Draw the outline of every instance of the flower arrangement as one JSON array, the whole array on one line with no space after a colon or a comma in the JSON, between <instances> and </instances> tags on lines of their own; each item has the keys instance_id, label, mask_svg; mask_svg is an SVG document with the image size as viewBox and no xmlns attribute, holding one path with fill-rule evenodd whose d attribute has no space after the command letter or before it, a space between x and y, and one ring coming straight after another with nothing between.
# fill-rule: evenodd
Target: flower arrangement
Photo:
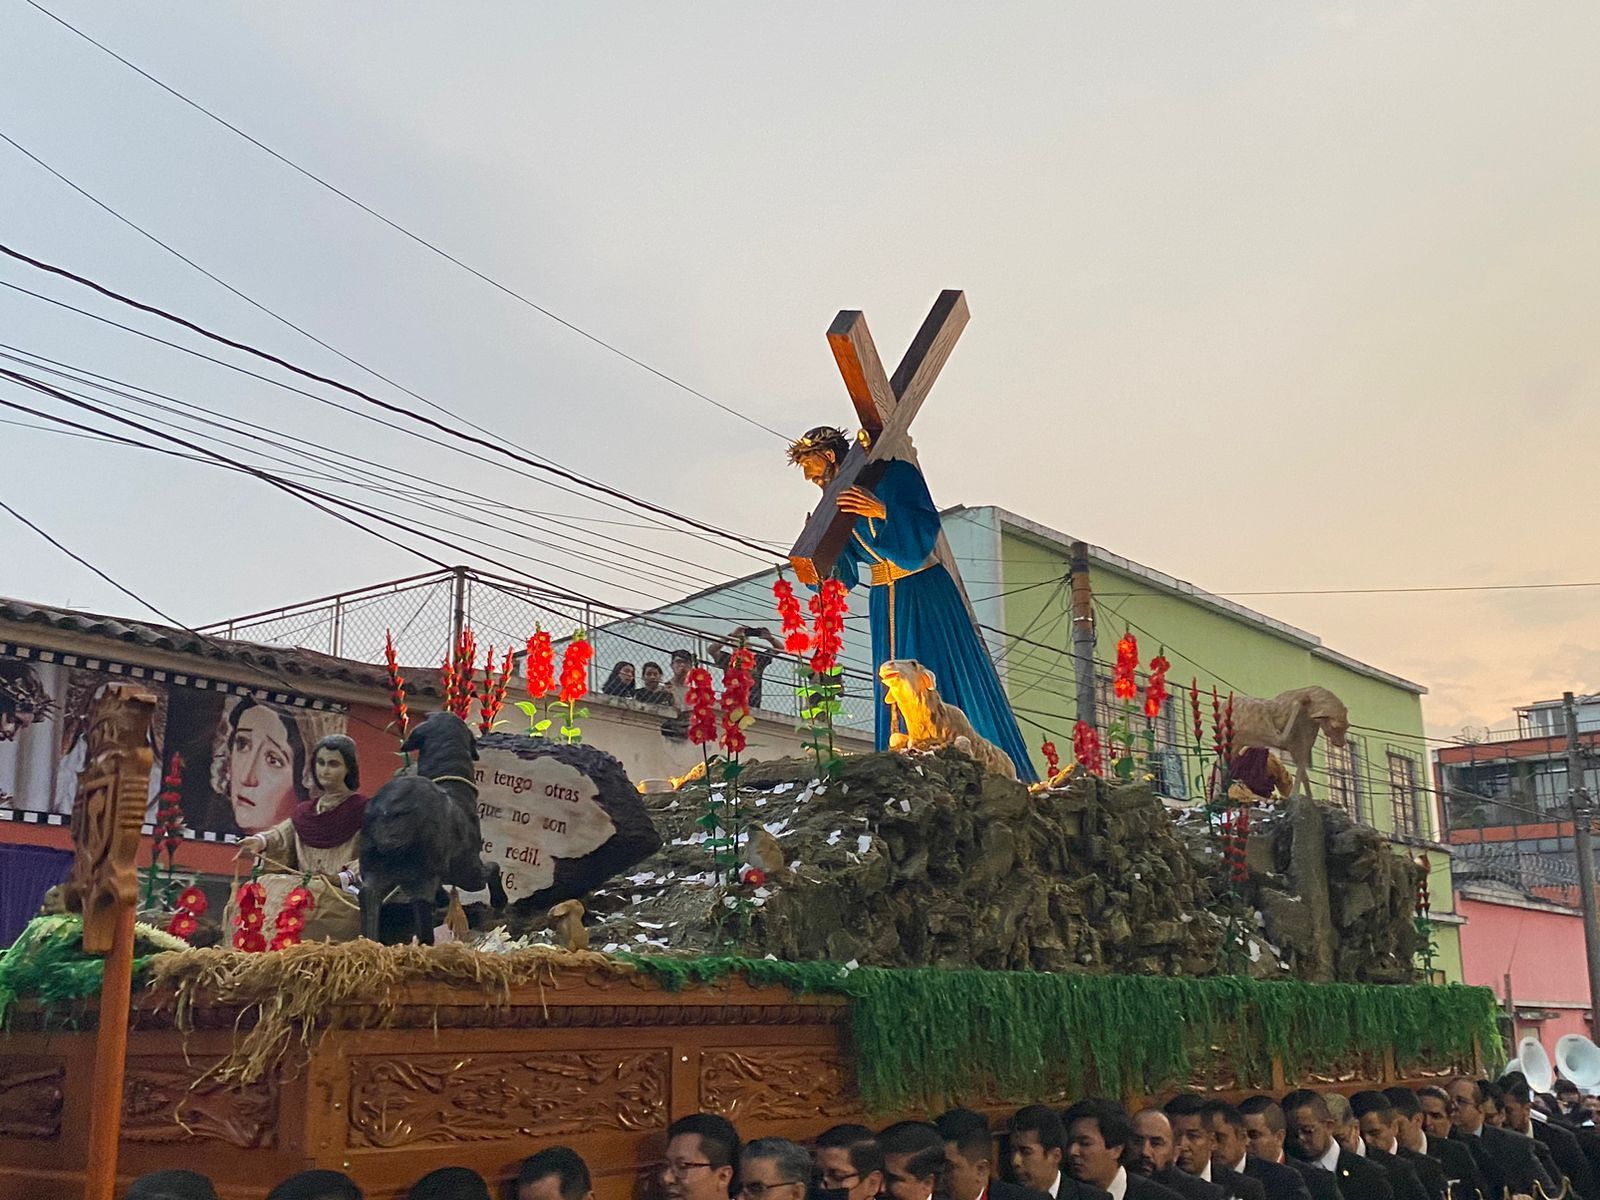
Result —
<instances>
[{"instance_id":1,"label":"flower arrangement","mask_svg":"<svg viewBox=\"0 0 1600 1200\"><path fill-rule=\"evenodd\" d=\"M1153 720L1159 717L1163 706L1169 694L1166 684L1166 680L1171 664L1161 652L1149 663L1149 675L1145 691L1144 712L1145 716Z\"/></svg>"},{"instance_id":2,"label":"flower arrangement","mask_svg":"<svg viewBox=\"0 0 1600 1200\"><path fill-rule=\"evenodd\" d=\"M391 631L386 630L385 649L386 674L391 697L392 719L391 727L395 730L402 744L408 735L410 724L405 685L405 680L400 670Z\"/></svg>"},{"instance_id":3,"label":"flower arrangement","mask_svg":"<svg viewBox=\"0 0 1600 1200\"><path fill-rule=\"evenodd\" d=\"M1096 776L1104 776L1104 757L1098 731L1086 721L1081 720L1076 723L1074 731L1074 755L1076 763L1086 771Z\"/></svg>"},{"instance_id":4,"label":"flower arrangement","mask_svg":"<svg viewBox=\"0 0 1600 1200\"><path fill-rule=\"evenodd\" d=\"M177 899L175 912L165 927L165 932L189 942L199 928L199 918L207 911L208 901L204 892L196 886L190 886L183 891Z\"/></svg>"},{"instance_id":5,"label":"flower arrangement","mask_svg":"<svg viewBox=\"0 0 1600 1200\"><path fill-rule=\"evenodd\" d=\"M259 881L252 879L239 889L235 906L235 930L232 940L233 947L237 950L248 953L258 953L267 950L267 940L264 934L266 891Z\"/></svg>"},{"instance_id":6,"label":"flower arrangement","mask_svg":"<svg viewBox=\"0 0 1600 1200\"><path fill-rule=\"evenodd\" d=\"M1041 747L1041 752L1046 761L1047 771L1046 779L1052 779L1059 771L1059 754L1053 740L1046 740Z\"/></svg>"},{"instance_id":7,"label":"flower arrangement","mask_svg":"<svg viewBox=\"0 0 1600 1200\"><path fill-rule=\"evenodd\" d=\"M477 697L476 667L477 651L475 634L469 627L460 631L456 644L447 653L441 668L441 678L444 694L444 708L465 721L470 719L471 710ZM486 676L492 668L491 663L485 667Z\"/></svg>"},{"instance_id":8,"label":"flower arrangement","mask_svg":"<svg viewBox=\"0 0 1600 1200\"><path fill-rule=\"evenodd\" d=\"M479 733L485 735L493 731L499 722L497 718L504 705L515 658L510 648L506 649L499 673L494 673L493 666L495 653L492 645L486 658L484 689L480 710Z\"/></svg>"},{"instance_id":9,"label":"flower arrangement","mask_svg":"<svg viewBox=\"0 0 1600 1200\"><path fill-rule=\"evenodd\" d=\"M820 777L836 776L842 764L834 739L834 719L842 713L843 672L838 657L843 647L844 620L848 612L847 589L839 579L826 579L808 603L814 618L811 633L806 635L804 621L799 618L798 599L788 608L787 599L793 599L792 588L780 578L784 591L775 586L786 633L786 645L799 655L810 649L809 674L797 666L796 688L803 735L802 744L812 752Z\"/></svg>"},{"instance_id":10,"label":"flower arrangement","mask_svg":"<svg viewBox=\"0 0 1600 1200\"><path fill-rule=\"evenodd\" d=\"M576 707L588 692L588 667L593 654L593 647L582 630L574 634L565 647L562 661L558 702L566 709L565 719L560 731L563 741L568 744L576 744L582 741L581 729L577 723L580 718L588 718L588 709Z\"/></svg>"},{"instance_id":11,"label":"flower arrangement","mask_svg":"<svg viewBox=\"0 0 1600 1200\"><path fill-rule=\"evenodd\" d=\"M772 586L781 623L781 631L784 635L784 648L789 653L799 655L809 652L811 639L800 602L790 581L780 573Z\"/></svg>"},{"instance_id":12,"label":"flower arrangement","mask_svg":"<svg viewBox=\"0 0 1600 1200\"><path fill-rule=\"evenodd\" d=\"M1131 632L1125 632L1117 644L1117 658L1114 671L1113 686L1114 696L1118 699L1127 702L1136 698L1137 692L1136 674L1139 663L1138 641Z\"/></svg>"},{"instance_id":13,"label":"flower arrangement","mask_svg":"<svg viewBox=\"0 0 1600 1200\"><path fill-rule=\"evenodd\" d=\"M275 933L269 949L280 950L298 944L301 940L306 923L306 914L315 908L315 900L307 887L303 884L288 892L275 919Z\"/></svg>"}]
</instances>

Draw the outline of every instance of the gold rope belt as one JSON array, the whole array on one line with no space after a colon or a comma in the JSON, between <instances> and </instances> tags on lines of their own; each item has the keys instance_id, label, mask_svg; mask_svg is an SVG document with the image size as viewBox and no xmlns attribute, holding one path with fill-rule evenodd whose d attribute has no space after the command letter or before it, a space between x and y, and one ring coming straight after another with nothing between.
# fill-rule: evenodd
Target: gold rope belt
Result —
<instances>
[{"instance_id":1,"label":"gold rope belt","mask_svg":"<svg viewBox=\"0 0 1600 1200\"><path fill-rule=\"evenodd\" d=\"M933 559L914 569L904 569L885 559L875 558L870 565L869 586L890 586L900 580L928 569L934 564Z\"/></svg>"}]
</instances>

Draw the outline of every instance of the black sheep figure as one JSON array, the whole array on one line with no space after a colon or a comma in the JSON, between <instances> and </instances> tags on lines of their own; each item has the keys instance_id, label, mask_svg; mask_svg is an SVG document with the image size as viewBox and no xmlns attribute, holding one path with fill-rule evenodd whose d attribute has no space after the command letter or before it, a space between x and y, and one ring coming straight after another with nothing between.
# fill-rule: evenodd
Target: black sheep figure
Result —
<instances>
[{"instance_id":1,"label":"black sheep figure","mask_svg":"<svg viewBox=\"0 0 1600 1200\"><path fill-rule=\"evenodd\" d=\"M423 945L433 944L435 899L445 884L472 892L488 887L492 905L498 910L507 903L498 865L481 859L482 842L473 765L478 757L475 735L465 721L451 713L439 711L431 714L411 731L401 749L417 752L416 774L395 777L376 792L367 804L358 846L362 880L360 891L362 934L370 940L404 944L414 937ZM408 903L411 917L404 927L385 940L380 920L384 904Z\"/></svg>"}]
</instances>

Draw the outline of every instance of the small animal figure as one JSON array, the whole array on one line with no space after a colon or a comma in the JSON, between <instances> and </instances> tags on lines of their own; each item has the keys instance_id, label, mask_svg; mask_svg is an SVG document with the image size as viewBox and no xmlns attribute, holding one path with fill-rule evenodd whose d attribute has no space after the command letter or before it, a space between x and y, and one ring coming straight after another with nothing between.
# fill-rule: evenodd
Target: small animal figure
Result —
<instances>
[{"instance_id":1,"label":"small animal figure","mask_svg":"<svg viewBox=\"0 0 1600 1200\"><path fill-rule=\"evenodd\" d=\"M882 664L878 674L887 687L886 702L897 711L906 732L892 734L890 744L892 749L932 750L944 746L952 746L967 754L988 770L1011 779L1017 779L1016 768L1007 754L975 732L965 713L960 708L945 703L938 695L934 673L915 660L889 660Z\"/></svg>"},{"instance_id":2,"label":"small animal figure","mask_svg":"<svg viewBox=\"0 0 1600 1200\"><path fill-rule=\"evenodd\" d=\"M749 837L746 847L746 860L748 864L759 868L770 878L786 870L786 858L781 845L773 834L763 828L757 828Z\"/></svg>"},{"instance_id":3,"label":"small animal figure","mask_svg":"<svg viewBox=\"0 0 1600 1200\"><path fill-rule=\"evenodd\" d=\"M547 912L554 923L553 928L558 944L564 944L569 951L588 950L590 943L588 930L583 923L585 907L579 900L573 899L556 904Z\"/></svg>"},{"instance_id":4,"label":"small animal figure","mask_svg":"<svg viewBox=\"0 0 1600 1200\"><path fill-rule=\"evenodd\" d=\"M444 884L473 892L488 887L493 908L503 908L507 900L497 864L480 859L482 843L473 763L478 757L475 738L469 726L454 714L440 711L431 714L413 729L401 748L417 754L416 774L391 779L368 801L358 845L361 874L360 900L363 936L375 941L383 940L380 922L382 906L404 900L412 909L407 927L389 936L390 943L417 940L426 946L433 943L435 901Z\"/></svg>"},{"instance_id":5,"label":"small animal figure","mask_svg":"<svg viewBox=\"0 0 1600 1200\"><path fill-rule=\"evenodd\" d=\"M1325 733L1329 744L1336 748L1344 748L1349 724L1348 709L1333 692L1321 686L1310 686L1283 692L1271 699L1237 698L1234 703L1234 747L1236 752L1250 746L1285 751L1296 765L1296 783L1303 794L1310 796L1307 768L1319 731Z\"/></svg>"}]
</instances>

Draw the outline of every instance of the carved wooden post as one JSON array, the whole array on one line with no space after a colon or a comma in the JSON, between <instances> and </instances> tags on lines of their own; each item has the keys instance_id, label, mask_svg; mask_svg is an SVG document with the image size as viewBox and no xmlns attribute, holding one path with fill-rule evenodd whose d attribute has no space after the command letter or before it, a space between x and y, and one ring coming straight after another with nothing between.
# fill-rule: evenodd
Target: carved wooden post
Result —
<instances>
[{"instance_id":1,"label":"carved wooden post","mask_svg":"<svg viewBox=\"0 0 1600 1200\"><path fill-rule=\"evenodd\" d=\"M123 1103L124 1075L131 994L131 973L138 883L135 859L147 805L153 756L147 741L156 698L128 684L114 684L95 702L88 739L88 759L80 775L71 823L76 858L63 890L69 910L82 913L85 952L106 955L100 1002L84 1200L113 1200Z\"/></svg>"}]
</instances>

